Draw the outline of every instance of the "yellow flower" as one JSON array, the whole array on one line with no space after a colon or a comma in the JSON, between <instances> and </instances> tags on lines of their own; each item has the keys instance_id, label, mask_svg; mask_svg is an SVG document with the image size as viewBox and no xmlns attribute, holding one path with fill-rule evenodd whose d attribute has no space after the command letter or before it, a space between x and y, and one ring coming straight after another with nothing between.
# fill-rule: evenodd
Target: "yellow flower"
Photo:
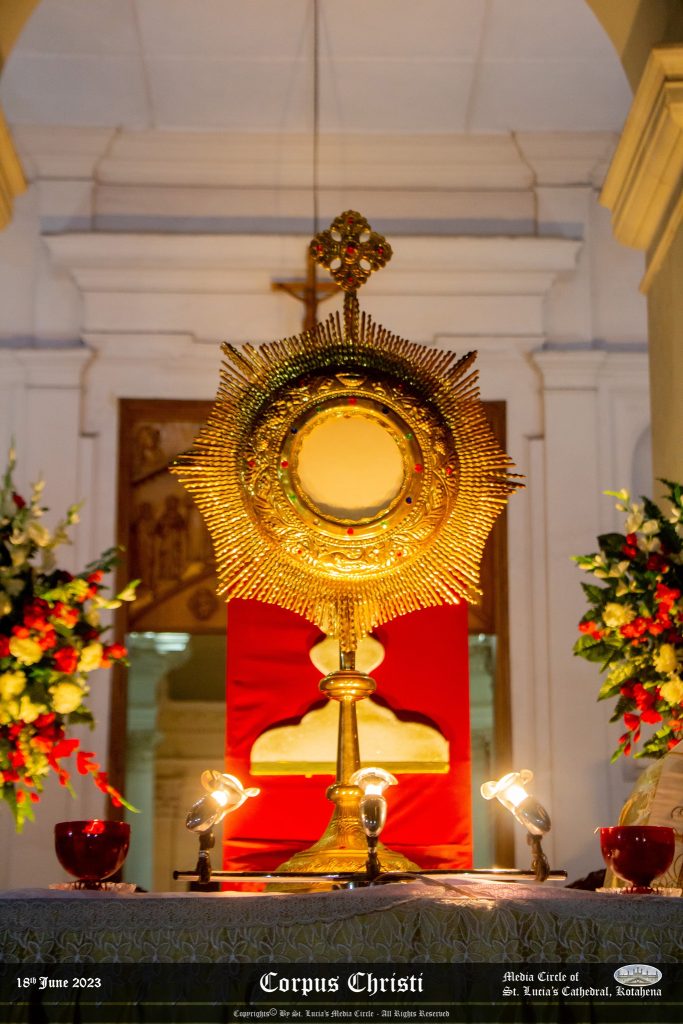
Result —
<instances>
[{"instance_id":1,"label":"yellow flower","mask_svg":"<svg viewBox=\"0 0 683 1024\"><path fill-rule=\"evenodd\" d=\"M33 703L27 695L21 697L19 709L19 718L28 723L32 722L42 713L47 710L45 705Z\"/></svg>"},{"instance_id":2,"label":"yellow flower","mask_svg":"<svg viewBox=\"0 0 683 1024\"><path fill-rule=\"evenodd\" d=\"M669 680L660 687L661 696L671 705L676 705L683 702L683 681L678 675L672 675Z\"/></svg>"},{"instance_id":3,"label":"yellow flower","mask_svg":"<svg viewBox=\"0 0 683 1024\"><path fill-rule=\"evenodd\" d=\"M76 684L69 682L62 682L50 688L53 709L59 714L65 715L70 713L80 706L83 696L83 690Z\"/></svg>"},{"instance_id":4,"label":"yellow flower","mask_svg":"<svg viewBox=\"0 0 683 1024\"><path fill-rule=\"evenodd\" d=\"M90 626L95 627L99 627L101 620L99 612L96 608L91 608L86 612L85 617L86 621Z\"/></svg>"},{"instance_id":5,"label":"yellow flower","mask_svg":"<svg viewBox=\"0 0 683 1024\"><path fill-rule=\"evenodd\" d=\"M8 595L4 592L0 592L0 618L11 613L12 609L12 603Z\"/></svg>"},{"instance_id":6,"label":"yellow flower","mask_svg":"<svg viewBox=\"0 0 683 1024\"><path fill-rule=\"evenodd\" d=\"M94 642L83 648L78 665L78 671L88 672L100 667L103 653L103 646L98 642Z\"/></svg>"},{"instance_id":7,"label":"yellow flower","mask_svg":"<svg viewBox=\"0 0 683 1024\"><path fill-rule=\"evenodd\" d=\"M39 644L34 640L27 638L12 637L9 645L11 654L21 663L27 665L31 665L41 660L43 652Z\"/></svg>"},{"instance_id":8,"label":"yellow flower","mask_svg":"<svg viewBox=\"0 0 683 1024\"><path fill-rule=\"evenodd\" d=\"M0 698L4 701L9 701L20 694L24 689L26 682L26 676L24 672L20 671L13 671L0 674Z\"/></svg>"},{"instance_id":9,"label":"yellow flower","mask_svg":"<svg viewBox=\"0 0 683 1024\"><path fill-rule=\"evenodd\" d=\"M608 602L602 613L602 619L606 626L610 628L615 628L630 623L635 617L635 611L627 605L623 605L616 602Z\"/></svg>"},{"instance_id":10,"label":"yellow flower","mask_svg":"<svg viewBox=\"0 0 683 1024\"><path fill-rule=\"evenodd\" d=\"M6 703L0 703L0 725L10 724L16 721L19 717L19 702L15 700L11 700Z\"/></svg>"},{"instance_id":11,"label":"yellow flower","mask_svg":"<svg viewBox=\"0 0 683 1024\"><path fill-rule=\"evenodd\" d=\"M663 674L669 674L675 672L677 668L677 659L674 647L670 644L665 643L660 646L659 650L655 655L653 660L656 670Z\"/></svg>"}]
</instances>

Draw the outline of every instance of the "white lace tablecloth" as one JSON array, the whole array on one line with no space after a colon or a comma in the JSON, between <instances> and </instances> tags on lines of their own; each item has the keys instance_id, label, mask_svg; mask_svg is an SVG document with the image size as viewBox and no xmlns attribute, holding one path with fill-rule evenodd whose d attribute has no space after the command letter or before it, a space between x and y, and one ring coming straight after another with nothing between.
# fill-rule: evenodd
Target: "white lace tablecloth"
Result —
<instances>
[{"instance_id":1,"label":"white lace tablecloth","mask_svg":"<svg viewBox=\"0 0 683 1024\"><path fill-rule=\"evenodd\" d=\"M308 894L118 894L29 890L0 893L0 956L5 963L206 962L432 963L445 962L596 962L647 963L679 962L683 948L683 898L611 895L522 884L464 881L454 883L430 882L395 883L364 889Z\"/></svg>"}]
</instances>

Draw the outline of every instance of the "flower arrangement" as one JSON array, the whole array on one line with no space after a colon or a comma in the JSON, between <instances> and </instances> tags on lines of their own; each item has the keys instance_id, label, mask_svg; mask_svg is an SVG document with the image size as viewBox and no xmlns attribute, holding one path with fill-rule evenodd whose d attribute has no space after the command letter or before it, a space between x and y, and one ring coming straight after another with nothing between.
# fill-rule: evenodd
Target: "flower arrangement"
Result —
<instances>
[{"instance_id":1,"label":"flower arrangement","mask_svg":"<svg viewBox=\"0 0 683 1024\"><path fill-rule=\"evenodd\" d=\"M75 754L78 773L92 776L95 785L112 799L112 804L129 806L112 786L91 752L80 749L80 739L67 737L67 727L79 723L93 723L93 715L86 705L89 672L127 659L124 645L104 642L100 612L135 598L134 584L111 600L104 596L102 579L115 563L115 549L109 550L77 576L55 568L55 548L68 541L68 527L78 522L78 506L73 505L51 533L40 520L47 509L41 507L42 481L35 484L28 502L14 490L15 455L12 450L0 490L0 796L12 810L18 832L26 820L34 818L33 805L39 801L45 778L53 771L61 784L71 789L67 760Z\"/></svg>"},{"instance_id":2,"label":"flower arrangement","mask_svg":"<svg viewBox=\"0 0 683 1024\"><path fill-rule=\"evenodd\" d=\"M611 761L632 752L641 735L642 723L656 727L635 757L661 757L683 738L683 505L681 485L663 480L670 505L666 511L647 498L633 503L627 491L605 493L617 499L616 509L626 514L625 533L609 533L598 537L599 552L574 558L581 569L590 572L600 583L582 585L590 606L579 625L581 636L574 646L574 654L601 664L606 677L598 695L599 700L617 698L611 721L623 720L625 730Z\"/></svg>"}]
</instances>

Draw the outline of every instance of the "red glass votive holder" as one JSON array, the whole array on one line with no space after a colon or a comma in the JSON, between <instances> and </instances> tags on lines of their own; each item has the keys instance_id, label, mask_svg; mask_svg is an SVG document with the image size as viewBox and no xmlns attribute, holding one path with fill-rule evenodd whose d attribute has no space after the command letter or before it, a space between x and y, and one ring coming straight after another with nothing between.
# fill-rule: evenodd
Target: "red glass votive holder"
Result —
<instances>
[{"instance_id":1,"label":"red glass votive holder","mask_svg":"<svg viewBox=\"0 0 683 1024\"><path fill-rule=\"evenodd\" d=\"M600 841L603 858L617 877L631 883L630 892L637 893L652 893L651 884L654 879L666 872L672 863L675 851L675 833L673 827L663 826L622 825L600 829Z\"/></svg>"},{"instance_id":2,"label":"red glass votive holder","mask_svg":"<svg viewBox=\"0 0 683 1024\"><path fill-rule=\"evenodd\" d=\"M60 822L55 825L55 848L58 860L64 869L78 880L77 885L82 888L94 889L101 888L104 880L112 876L123 865L129 848L130 836L130 827L128 823L95 819L88 821L78 821Z\"/></svg>"}]
</instances>

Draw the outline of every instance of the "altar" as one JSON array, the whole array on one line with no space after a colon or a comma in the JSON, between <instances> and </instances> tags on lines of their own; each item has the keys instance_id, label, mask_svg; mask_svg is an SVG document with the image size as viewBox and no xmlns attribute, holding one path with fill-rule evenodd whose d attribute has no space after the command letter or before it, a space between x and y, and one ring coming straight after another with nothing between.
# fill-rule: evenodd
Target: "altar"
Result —
<instances>
[{"instance_id":1,"label":"altar","mask_svg":"<svg viewBox=\"0 0 683 1024\"><path fill-rule=\"evenodd\" d=\"M353 890L301 894L191 893L116 894L22 889L0 894L1 941L0 958L4 964L202 963L367 963L388 964L537 963L678 964L683 946L683 904L680 899L654 896L628 897L520 883L471 881L461 877L457 881L394 883Z\"/></svg>"}]
</instances>

